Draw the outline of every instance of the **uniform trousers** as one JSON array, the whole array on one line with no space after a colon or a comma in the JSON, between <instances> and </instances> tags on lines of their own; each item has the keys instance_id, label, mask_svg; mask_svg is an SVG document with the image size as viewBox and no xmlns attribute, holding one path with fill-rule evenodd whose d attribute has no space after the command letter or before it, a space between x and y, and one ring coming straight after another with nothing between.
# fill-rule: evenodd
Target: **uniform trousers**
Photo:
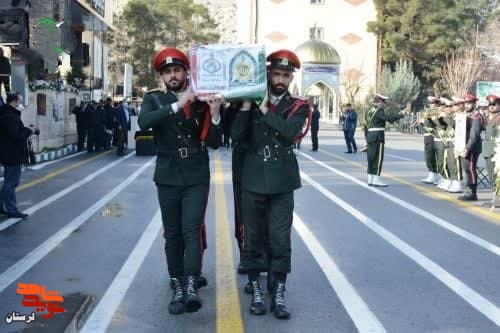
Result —
<instances>
[{"instance_id":1,"label":"uniform trousers","mask_svg":"<svg viewBox=\"0 0 500 333\"><path fill-rule=\"evenodd\" d=\"M462 179L462 167L460 159L461 158L456 156L454 151L456 147L452 144L448 144L448 147L446 147L445 156L447 179L450 179L456 181L461 181Z\"/></svg>"},{"instance_id":2,"label":"uniform trousers","mask_svg":"<svg viewBox=\"0 0 500 333\"><path fill-rule=\"evenodd\" d=\"M479 155L478 153L474 153L470 152L467 157L462 159L462 166L465 171L466 171L467 179L467 186L471 189L472 193L476 193L477 187L477 180L478 176L477 171L477 163Z\"/></svg>"},{"instance_id":3,"label":"uniform trousers","mask_svg":"<svg viewBox=\"0 0 500 333\"><path fill-rule=\"evenodd\" d=\"M442 141L435 141L435 153L437 173L439 173L441 176L446 177L444 158L444 153L445 149L444 145Z\"/></svg>"},{"instance_id":4,"label":"uniform trousers","mask_svg":"<svg viewBox=\"0 0 500 333\"><path fill-rule=\"evenodd\" d=\"M204 222L205 212L208 200L209 184L202 184L182 186L177 186L157 184L157 188L161 211L164 230L165 247L168 269L171 278L181 278L185 275L199 276L201 272L203 251L206 249L205 227Z\"/></svg>"},{"instance_id":5,"label":"uniform trousers","mask_svg":"<svg viewBox=\"0 0 500 333\"><path fill-rule=\"evenodd\" d=\"M368 142L367 149L367 156L368 164L367 173L373 175L380 176L383 162L384 154L384 142L380 141L375 141L371 142Z\"/></svg>"},{"instance_id":6,"label":"uniform trousers","mask_svg":"<svg viewBox=\"0 0 500 333\"><path fill-rule=\"evenodd\" d=\"M240 254L242 253L244 241L244 228L242 220L242 193L241 182L233 180L233 187L234 209L234 235L237 241L238 247Z\"/></svg>"},{"instance_id":7,"label":"uniform trousers","mask_svg":"<svg viewBox=\"0 0 500 333\"><path fill-rule=\"evenodd\" d=\"M489 178L493 188L495 188L496 175L494 170L495 168L495 163L493 160L494 155L490 157L485 157L486 166Z\"/></svg>"},{"instance_id":8,"label":"uniform trousers","mask_svg":"<svg viewBox=\"0 0 500 333\"><path fill-rule=\"evenodd\" d=\"M249 271L268 271L280 273L289 273L291 270L291 230L293 217L294 201L294 195L293 191L284 193L274 194L260 194L243 190L243 212L244 234L244 268Z\"/></svg>"},{"instance_id":9,"label":"uniform trousers","mask_svg":"<svg viewBox=\"0 0 500 333\"><path fill-rule=\"evenodd\" d=\"M426 135L424 138L424 154L427 168L429 172L437 173L436 156L434 141L434 136L432 135Z\"/></svg>"}]
</instances>

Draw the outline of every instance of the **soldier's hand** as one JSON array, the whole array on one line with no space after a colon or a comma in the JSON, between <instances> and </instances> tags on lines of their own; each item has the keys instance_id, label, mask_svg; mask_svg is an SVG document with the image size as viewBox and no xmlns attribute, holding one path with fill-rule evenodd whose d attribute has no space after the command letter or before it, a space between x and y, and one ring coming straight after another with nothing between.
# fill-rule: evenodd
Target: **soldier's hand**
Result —
<instances>
[{"instance_id":1,"label":"soldier's hand","mask_svg":"<svg viewBox=\"0 0 500 333\"><path fill-rule=\"evenodd\" d=\"M267 89L266 88L266 93L262 102L260 105L260 109L264 115L267 113L268 109L269 97L269 93Z\"/></svg>"},{"instance_id":2,"label":"soldier's hand","mask_svg":"<svg viewBox=\"0 0 500 333\"><path fill-rule=\"evenodd\" d=\"M220 107L222 103L222 97L217 95L210 95L206 100L206 101L210 107L210 110L211 116L214 121L218 121L220 118Z\"/></svg>"},{"instance_id":3,"label":"soldier's hand","mask_svg":"<svg viewBox=\"0 0 500 333\"><path fill-rule=\"evenodd\" d=\"M246 110L250 110L251 108L251 104L253 103L249 100L245 100L244 102L243 100L242 108L240 109Z\"/></svg>"},{"instance_id":4,"label":"soldier's hand","mask_svg":"<svg viewBox=\"0 0 500 333\"><path fill-rule=\"evenodd\" d=\"M191 87L190 87L182 94L178 102L177 102L179 107L182 107L187 104L194 102L196 99L196 97Z\"/></svg>"}]
</instances>

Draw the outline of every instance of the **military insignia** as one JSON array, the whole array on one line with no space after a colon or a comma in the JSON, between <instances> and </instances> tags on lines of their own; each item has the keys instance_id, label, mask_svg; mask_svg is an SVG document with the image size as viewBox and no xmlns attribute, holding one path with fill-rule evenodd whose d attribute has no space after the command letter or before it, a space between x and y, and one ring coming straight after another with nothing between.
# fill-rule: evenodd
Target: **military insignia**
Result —
<instances>
[{"instance_id":1,"label":"military insignia","mask_svg":"<svg viewBox=\"0 0 500 333\"><path fill-rule=\"evenodd\" d=\"M257 83L257 61L246 51L242 50L235 55L231 60L229 65L230 81L230 86L239 86Z\"/></svg>"},{"instance_id":2,"label":"military insignia","mask_svg":"<svg viewBox=\"0 0 500 333\"><path fill-rule=\"evenodd\" d=\"M166 64L170 64L173 63L173 58L171 57L167 57L166 60Z\"/></svg>"},{"instance_id":3,"label":"military insignia","mask_svg":"<svg viewBox=\"0 0 500 333\"><path fill-rule=\"evenodd\" d=\"M214 54L212 53L210 56L210 58L203 62L202 66L205 71L211 74L215 74L215 73L219 72L222 66L220 62L214 58Z\"/></svg>"},{"instance_id":4,"label":"military insignia","mask_svg":"<svg viewBox=\"0 0 500 333\"><path fill-rule=\"evenodd\" d=\"M287 66L289 65L289 63L288 59L284 58L285 59L281 59L280 65Z\"/></svg>"}]
</instances>

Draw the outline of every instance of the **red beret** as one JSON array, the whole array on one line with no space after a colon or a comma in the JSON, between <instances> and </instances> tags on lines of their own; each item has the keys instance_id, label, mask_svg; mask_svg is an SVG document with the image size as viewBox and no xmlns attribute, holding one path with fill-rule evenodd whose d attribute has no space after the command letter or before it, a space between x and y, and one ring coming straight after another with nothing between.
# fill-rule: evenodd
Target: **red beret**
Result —
<instances>
[{"instance_id":1,"label":"red beret","mask_svg":"<svg viewBox=\"0 0 500 333\"><path fill-rule=\"evenodd\" d=\"M500 102L500 97L493 94L491 94L486 97L486 100L490 103Z\"/></svg>"},{"instance_id":2,"label":"red beret","mask_svg":"<svg viewBox=\"0 0 500 333\"><path fill-rule=\"evenodd\" d=\"M463 98L465 101L465 103L474 102L478 101L477 97L475 95L469 94L465 94L464 98Z\"/></svg>"},{"instance_id":3,"label":"red beret","mask_svg":"<svg viewBox=\"0 0 500 333\"><path fill-rule=\"evenodd\" d=\"M282 49L272 53L267 56L266 60L270 62L270 66L273 67L282 68L287 70L291 70L300 69L301 65L300 61L297 55L293 52L288 50Z\"/></svg>"},{"instance_id":4,"label":"red beret","mask_svg":"<svg viewBox=\"0 0 500 333\"><path fill-rule=\"evenodd\" d=\"M169 65L175 64L180 65L186 68L190 67L189 66L189 61L185 53L175 48L169 47L165 47L156 53L152 61L152 65L154 69L158 72L163 68Z\"/></svg>"}]
</instances>

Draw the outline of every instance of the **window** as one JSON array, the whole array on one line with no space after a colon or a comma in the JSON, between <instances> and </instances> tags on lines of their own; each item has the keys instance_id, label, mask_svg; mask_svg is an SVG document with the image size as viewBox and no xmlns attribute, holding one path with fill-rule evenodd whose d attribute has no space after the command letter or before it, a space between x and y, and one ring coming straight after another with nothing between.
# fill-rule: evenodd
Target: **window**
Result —
<instances>
[{"instance_id":1,"label":"window","mask_svg":"<svg viewBox=\"0 0 500 333\"><path fill-rule=\"evenodd\" d=\"M324 4L325 2L325 0L311 0L310 3L313 4Z\"/></svg>"},{"instance_id":2,"label":"window","mask_svg":"<svg viewBox=\"0 0 500 333\"><path fill-rule=\"evenodd\" d=\"M317 26L310 28L310 39L313 40L323 40L324 38L324 29L320 27L315 27Z\"/></svg>"}]
</instances>

